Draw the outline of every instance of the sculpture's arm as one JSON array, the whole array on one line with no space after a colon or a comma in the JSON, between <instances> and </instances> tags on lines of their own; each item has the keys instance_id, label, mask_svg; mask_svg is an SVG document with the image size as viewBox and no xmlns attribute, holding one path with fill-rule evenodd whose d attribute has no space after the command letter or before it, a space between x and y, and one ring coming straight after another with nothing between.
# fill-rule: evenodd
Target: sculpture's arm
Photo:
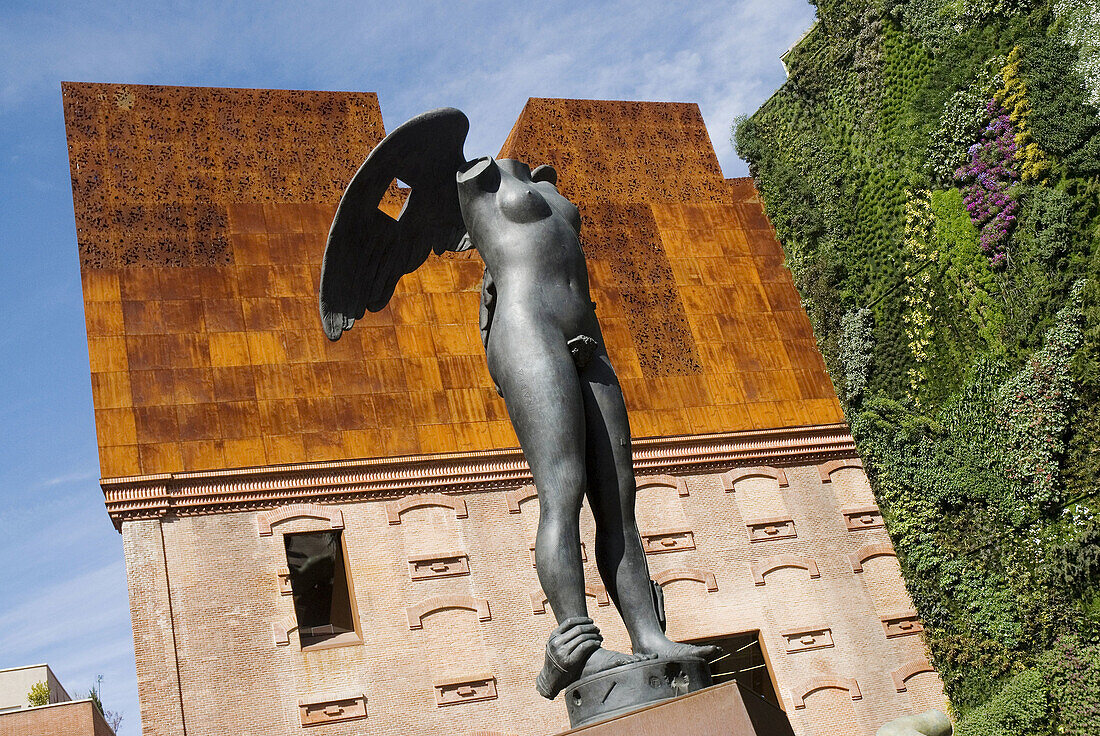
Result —
<instances>
[{"instance_id":1,"label":"sculpture's arm","mask_svg":"<svg viewBox=\"0 0 1100 736\"><path fill-rule=\"evenodd\" d=\"M481 301L479 315L479 325L484 348L488 352L488 341L495 312L497 295L495 282L487 267L484 272L481 293ZM504 396L499 385L495 385L498 395Z\"/></svg>"}]
</instances>

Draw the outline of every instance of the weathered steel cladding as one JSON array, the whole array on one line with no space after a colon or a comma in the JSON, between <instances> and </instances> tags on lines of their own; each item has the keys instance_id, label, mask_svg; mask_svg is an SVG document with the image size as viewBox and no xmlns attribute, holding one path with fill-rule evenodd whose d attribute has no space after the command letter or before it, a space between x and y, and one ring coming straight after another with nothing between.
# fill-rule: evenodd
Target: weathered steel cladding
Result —
<instances>
[{"instance_id":1,"label":"weathered steel cladding","mask_svg":"<svg viewBox=\"0 0 1100 736\"><path fill-rule=\"evenodd\" d=\"M364 318L336 344L323 338L316 312L316 286L325 237L343 187L384 130L375 94L66 83L63 87L101 464L103 477L515 447L517 442L485 368L477 321L482 265L474 252L434 258L401 281L388 308ZM695 105L534 99L527 104L500 154L557 166L561 190L582 209L590 277L608 348L622 381L635 436L665 436L827 424L844 421L773 233L749 182L725 182ZM383 207L396 216L403 194L395 183Z\"/></svg>"}]
</instances>

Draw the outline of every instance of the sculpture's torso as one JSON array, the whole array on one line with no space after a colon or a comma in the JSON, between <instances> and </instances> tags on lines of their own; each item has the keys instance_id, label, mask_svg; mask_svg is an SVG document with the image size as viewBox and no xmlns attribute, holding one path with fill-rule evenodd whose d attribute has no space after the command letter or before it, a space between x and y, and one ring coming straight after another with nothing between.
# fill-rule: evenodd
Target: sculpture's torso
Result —
<instances>
[{"instance_id":1,"label":"sculpture's torso","mask_svg":"<svg viewBox=\"0 0 1100 736\"><path fill-rule=\"evenodd\" d=\"M460 201L471 239L484 260L495 285L496 301L487 351L493 369L495 334L523 331L533 336L556 332L564 341L583 334L599 338L599 331L591 300L585 261L579 238L580 220L579 210L548 181L532 181L529 168L524 164L509 160L485 163L483 159L474 166L482 165L482 172L459 183Z\"/></svg>"}]
</instances>

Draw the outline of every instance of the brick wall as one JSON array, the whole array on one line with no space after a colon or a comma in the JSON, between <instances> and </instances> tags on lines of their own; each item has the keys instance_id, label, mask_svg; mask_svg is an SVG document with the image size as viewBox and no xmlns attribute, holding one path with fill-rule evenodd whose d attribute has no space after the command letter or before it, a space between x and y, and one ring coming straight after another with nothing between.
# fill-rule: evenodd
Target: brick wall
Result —
<instances>
[{"instance_id":1,"label":"brick wall","mask_svg":"<svg viewBox=\"0 0 1100 736\"><path fill-rule=\"evenodd\" d=\"M550 734L567 728L564 705L539 698L532 685L553 615L543 612L530 550L538 504L523 487L444 496L416 496L297 508L296 515L268 510L125 522L123 532L131 586L143 721L147 736L187 733L191 736L237 733L253 736L300 733L302 705L316 704L309 717L324 720L325 703L337 719L309 729L320 734ZM671 637L689 640L758 629L782 702L799 735L868 736L892 716L945 705L941 684L926 668L918 623L888 631L881 620L912 613L885 531L875 521L870 492L861 469L851 461L819 466L742 469L676 478L641 479L639 522L653 549L672 549L648 557L653 576L664 581ZM292 598L281 594L278 574L286 565L282 534L342 527L361 644L302 652L294 625ZM591 555L593 526L586 511L582 531L588 552L589 609L613 648L628 647L624 628L604 597ZM409 559L466 555L469 574L412 580ZM852 507L873 520L850 531ZM356 717L365 696L366 719Z\"/></svg>"},{"instance_id":2,"label":"brick wall","mask_svg":"<svg viewBox=\"0 0 1100 736\"><path fill-rule=\"evenodd\" d=\"M0 736L114 736L113 732L90 700L64 702L41 707L31 708L0 714Z\"/></svg>"}]
</instances>

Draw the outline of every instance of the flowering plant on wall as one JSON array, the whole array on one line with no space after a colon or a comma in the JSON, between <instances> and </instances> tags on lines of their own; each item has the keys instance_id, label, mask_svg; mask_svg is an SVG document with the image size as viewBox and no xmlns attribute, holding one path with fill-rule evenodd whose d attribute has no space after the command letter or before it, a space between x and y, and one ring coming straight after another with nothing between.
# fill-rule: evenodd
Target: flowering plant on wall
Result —
<instances>
[{"instance_id":1,"label":"flowering plant on wall","mask_svg":"<svg viewBox=\"0 0 1100 736\"><path fill-rule=\"evenodd\" d=\"M1015 131L1015 156L1019 163L1021 180L1025 182L1036 182L1045 183L1047 174L1050 169L1050 162L1046 155L1034 140L1029 123L1032 112L1032 106L1028 99L1027 85L1020 73L1021 49L1018 45L1011 52L1001 73L1003 85L994 95L994 101L1008 111L1009 118Z\"/></svg>"},{"instance_id":2,"label":"flowering plant on wall","mask_svg":"<svg viewBox=\"0 0 1100 736\"><path fill-rule=\"evenodd\" d=\"M845 0L815 4L820 23L788 56L802 59L781 89L738 130L738 143L785 246L796 242L798 258L789 260L827 363L843 380L842 400L925 631L931 654L951 698L959 736L1020 736L1033 733L1095 736L1100 714L1100 404L1100 3L1094 0ZM852 52L857 29L879 37L873 51ZM1087 529L1063 513L1063 504L1090 509ZM869 32L868 12L883 14L881 30Z\"/></svg>"},{"instance_id":3,"label":"flowering plant on wall","mask_svg":"<svg viewBox=\"0 0 1100 736\"><path fill-rule=\"evenodd\" d=\"M932 273L929 267L939 258L934 248L934 221L930 202L931 192L925 189L916 191L906 191L904 240L902 248L905 288L903 299L906 309L904 328L912 359L907 371L909 383L909 398L919 406L921 389L925 382L934 330L932 322L934 307L932 300Z\"/></svg>"},{"instance_id":4,"label":"flowering plant on wall","mask_svg":"<svg viewBox=\"0 0 1100 736\"><path fill-rule=\"evenodd\" d=\"M1013 190L1020 177L1017 167L1017 153L1016 133L1008 112L997 101L990 101L986 108L989 120L982 132L982 140L971 146L968 152L969 161L956 171L956 178L965 184L964 202L971 220L980 230L980 247L993 266L1003 266L1007 258L1007 241L1016 221L1019 206Z\"/></svg>"}]
</instances>

